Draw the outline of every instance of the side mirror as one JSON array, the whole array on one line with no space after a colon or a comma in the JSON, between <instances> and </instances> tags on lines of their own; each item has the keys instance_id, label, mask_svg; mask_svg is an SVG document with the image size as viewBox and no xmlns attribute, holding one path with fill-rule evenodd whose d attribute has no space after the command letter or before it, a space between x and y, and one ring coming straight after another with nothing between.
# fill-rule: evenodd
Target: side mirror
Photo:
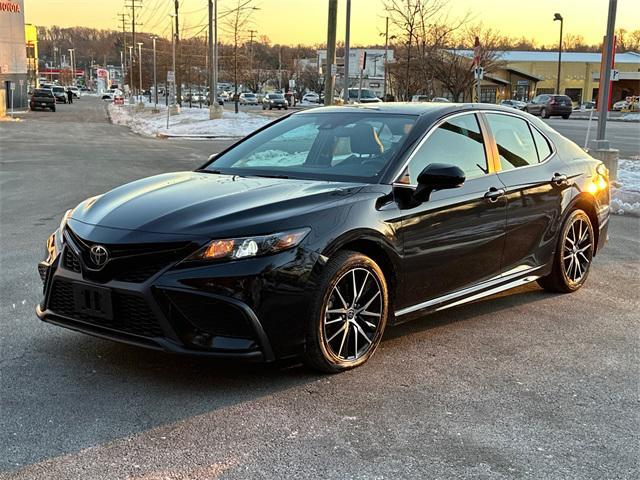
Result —
<instances>
[{"instance_id":1,"label":"side mirror","mask_svg":"<svg viewBox=\"0 0 640 480\"><path fill-rule=\"evenodd\" d=\"M435 190L458 188L464 184L466 178L463 170L454 165L437 163L433 163L426 166L418 176L418 186L413 195L415 200L421 202L428 201L431 193Z\"/></svg>"}]
</instances>

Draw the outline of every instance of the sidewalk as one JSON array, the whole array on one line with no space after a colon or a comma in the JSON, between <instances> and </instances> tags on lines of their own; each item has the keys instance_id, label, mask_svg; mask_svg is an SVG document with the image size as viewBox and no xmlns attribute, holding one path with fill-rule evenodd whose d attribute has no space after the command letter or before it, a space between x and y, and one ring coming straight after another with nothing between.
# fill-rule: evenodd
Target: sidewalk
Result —
<instances>
[{"instance_id":1,"label":"sidewalk","mask_svg":"<svg viewBox=\"0 0 640 480\"><path fill-rule=\"evenodd\" d=\"M609 112L608 114L607 121L618 122L627 122L640 123L640 112ZM589 120L591 115L591 111L573 111L570 118L575 119ZM598 116L598 112L593 110L593 119L597 120Z\"/></svg>"}]
</instances>

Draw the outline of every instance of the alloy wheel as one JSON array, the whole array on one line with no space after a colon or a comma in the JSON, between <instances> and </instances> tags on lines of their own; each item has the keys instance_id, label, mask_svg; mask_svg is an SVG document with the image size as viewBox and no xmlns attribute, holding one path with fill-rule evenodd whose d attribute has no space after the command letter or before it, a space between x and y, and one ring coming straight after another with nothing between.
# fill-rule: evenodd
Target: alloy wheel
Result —
<instances>
[{"instance_id":1,"label":"alloy wheel","mask_svg":"<svg viewBox=\"0 0 640 480\"><path fill-rule=\"evenodd\" d=\"M353 268L342 275L335 284L327 302L324 315L323 336L325 347L330 354L341 361L356 361L369 351L379 330L384 306L381 286L375 275L366 268Z\"/></svg>"},{"instance_id":2,"label":"alloy wheel","mask_svg":"<svg viewBox=\"0 0 640 480\"><path fill-rule=\"evenodd\" d=\"M591 263L593 246L591 231L585 219L577 217L571 224L567 231L564 242L562 255L564 272L568 280L577 285L585 276Z\"/></svg>"}]
</instances>

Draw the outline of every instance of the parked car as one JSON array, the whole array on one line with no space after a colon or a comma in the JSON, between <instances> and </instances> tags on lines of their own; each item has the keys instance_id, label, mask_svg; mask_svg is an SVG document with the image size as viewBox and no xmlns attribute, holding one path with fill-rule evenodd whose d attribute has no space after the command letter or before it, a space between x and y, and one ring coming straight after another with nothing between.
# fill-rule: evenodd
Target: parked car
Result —
<instances>
[{"instance_id":1,"label":"parked car","mask_svg":"<svg viewBox=\"0 0 640 480\"><path fill-rule=\"evenodd\" d=\"M549 118L552 116L560 116L565 119L569 118L573 110L573 106L571 98L565 95L542 94L534 97L531 102L526 105L525 110L526 111L532 114L541 116L543 118Z\"/></svg>"},{"instance_id":2,"label":"parked car","mask_svg":"<svg viewBox=\"0 0 640 480\"><path fill-rule=\"evenodd\" d=\"M500 103L501 106L509 107L518 109L519 110L524 110L527 104L528 103L517 100L513 99L508 99L510 100L502 100Z\"/></svg>"},{"instance_id":3,"label":"parked car","mask_svg":"<svg viewBox=\"0 0 640 480\"><path fill-rule=\"evenodd\" d=\"M357 88L349 88L348 91L349 103L381 103L382 101L375 93L373 90L366 88L361 89ZM344 98L343 90L340 94L339 98ZM359 94L359 89L360 91L360 97Z\"/></svg>"},{"instance_id":4,"label":"parked car","mask_svg":"<svg viewBox=\"0 0 640 480\"><path fill-rule=\"evenodd\" d=\"M40 89L35 89L31 95L29 103L30 110L42 109L43 110L49 109L54 112L56 111L56 100L53 93L51 89L47 89L39 88Z\"/></svg>"},{"instance_id":5,"label":"parked car","mask_svg":"<svg viewBox=\"0 0 640 480\"><path fill-rule=\"evenodd\" d=\"M319 103L320 101L320 97L317 93L313 92L309 92L305 94L304 94L302 98L302 102L309 103Z\"/></svg>"},{"instance_id":6,"label":"parked car","mask_svg":"<svg viewBox=\"0 0 640 480\"><path fill-rule=\"evenodd\" d=\"M629 109L629 102L625 100L621 100L614 103L613 102L612 109L614 111L619 111Z\"/></svg>"},{"instance_id":7,"label":"parked car","mask_svg":"<svg viewBox=\"0 0 640 480\"><path fill-rule=\"evenodd\" d=\"M430 100L430 96L426 95L413 95L411 99L411 102L429 102Z\"/></svg>"},{"instance_id":8,"label":"parked car","mask_svg":"<svg viewBox=\"0 0 640 480\"><path fill-rule=\"evenodd\" d=\"M284 94L280 93L267 93L264 97L262 101L262 109L266 111L267 107L270 111L274 108L281 109L288 109L289 103L285 98Z\"/></svg>"},{"instance_id":9,"label":"parked car","mask_svg":"<svg viewBox=\"0 0 640 480\"><path fill-rule=\"evenodd\" d=\"M112 101L114 100L116 96L123 96L123 92L120 90L116 88L110 88L109 90L103 93L101 99L104 100Z\"/></svg>"},{"instance_id":10,"label":"parked car","mask_svg":"<svg viewBox=\"0 0 640 480\"><path fill-rule=\"evenodd\" d=\"M258 105L258 100L256 94L248 92L244 93L241 93L239 97L239 103L243 105Z\"/></svg>"},{"instance_id":11,"label":"parked car","mask_svg":"<svg viewBox=\"0 0 640 480\"><path fill-rule=\"evenodd\" d=\"M55 85L51 87L52 91L57 103L65 103L65 105L68 101L67 95L65 87Z\"/></svg>"},{"instance_id":12,"label":"parked car","mask_svg":"<svg viewBox=\"0 0 640 480\"><path fill-rule=\"evenodd\" d=\"M592 262L607 240L610 196L606 167L539 119L510 108L475 104L407 103L309 109L292 114L243 139L192 172L166 173L135 181L86 200L64 214L59 227L47 240L45 258L38 266L45 292L35 311L43 321L99 337L180 354L271 361L298 357L323 372L337 372L362 365L374 354L387 327L536 281L549 292L576 292L587 280Z\"/></svg>"},{"instance_id":13,"label":"parked car","mask_svg":"<svg viewBox=\"0 0 640 480\"><path fill-rule=\"evenodd\" d=\"M80 98L81 94L81 91L79 87L75 86L71 86L66 88L71 91L74 98Z\"/></svg>"},{"instance_id":14,"label":"parked car","mask_svg":"<svg viewBox=\"0 0 640 480\"><path fill-rule=\"evenodd\" d=\"M585 101L587 102L583 102L579 105L577 105L572 109L575 111L590 111L595 109L596 107L596 102L594 101Z\"/></svg>"},{"instance_id":15,"label":"parked car","mask_svg":"<svg viewBox=\"0 0 640 480\"><path fill-rule=\"evenodd\" d=\"M431 101L431 102L438 103L451 103L450 100L444 97L434 97Z\"/></svg>"}]
</instances>

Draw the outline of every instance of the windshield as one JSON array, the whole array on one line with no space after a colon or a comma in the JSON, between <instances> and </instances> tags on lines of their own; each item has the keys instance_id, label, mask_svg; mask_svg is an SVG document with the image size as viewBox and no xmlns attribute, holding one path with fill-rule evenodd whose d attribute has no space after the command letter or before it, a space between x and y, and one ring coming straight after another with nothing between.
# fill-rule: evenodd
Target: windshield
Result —
<instances>
[{"instance_id":1,"label":"windshield","mask_svg":"<svg viewBox=\"0 0 640 480\"><path fill-rule=\"evenodd\" d=\"M204 170L237 175L273 176L291 178L342 181L361 181L375 183L394 157L415 124L417 116L366 112L297 114L280 121L251 137L215 159Z\"/></svg>"},{"instance_id":2,"label":"windshield","mask_svg":"<svg viewBox=\"0 0 640 480\"><path fill-rule=\"evenodd\" d=\"M63 92L65 91L63 87L53 87L53 91L56 92Z\"/></svg>"},{"instance_id":3,"label":"windshield","mask_svg":"<svg viewBox=\"0 0 640 480\"><path fill-rule=\"evenodd\" d=\"M41 89L37 89L36 91L35 89L34 95L38 96L47 97L52 97L53 95L51 91L52 90Z\"/></svg>"},{"instance_id":4,"label":"windshield","mask_svg":"<svg viewBox=\"0 0 640 480\"><path fill-rule=\"evenodd\" d=\"M269 94L268 97L270 99L283 99L284 97L284 95L282 94Z\"/></svg>"}]
</instances>

